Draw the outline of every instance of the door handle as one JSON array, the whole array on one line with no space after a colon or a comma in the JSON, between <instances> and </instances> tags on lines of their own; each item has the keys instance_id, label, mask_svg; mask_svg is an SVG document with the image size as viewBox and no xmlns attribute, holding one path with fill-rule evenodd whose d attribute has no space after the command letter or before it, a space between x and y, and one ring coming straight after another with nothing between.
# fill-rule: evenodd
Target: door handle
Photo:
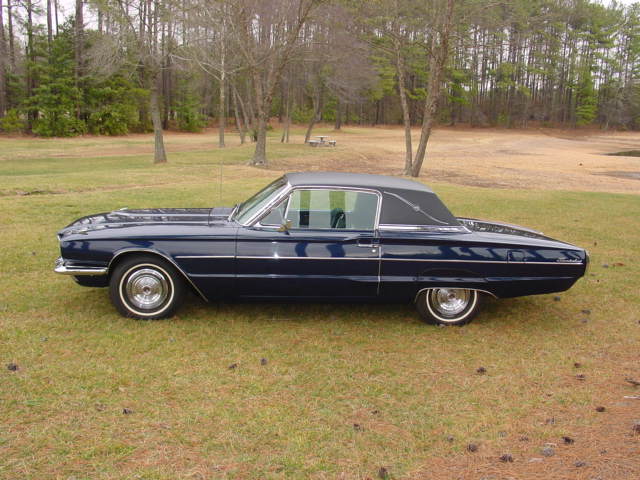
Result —
<instances>
[{"instance_id":1,"label":"door handle","mask_svg":"<svg viewBox=\"0 0 640 480\"><path fill-rule=\"evenodd\" d=\"M374 239L360 239L356 242L358 247L367 248L374 248L374 249L379 247L379 241Z\"/></svg>"}]
</instances>

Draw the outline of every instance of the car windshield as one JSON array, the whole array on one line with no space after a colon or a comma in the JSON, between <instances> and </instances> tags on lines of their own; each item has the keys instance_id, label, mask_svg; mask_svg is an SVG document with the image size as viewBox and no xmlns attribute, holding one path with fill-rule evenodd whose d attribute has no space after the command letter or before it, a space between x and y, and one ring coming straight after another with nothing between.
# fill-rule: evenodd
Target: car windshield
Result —
<instances>
[{"instance_id":1,"label":"car windshield","mask_svg":"<svg viewBox=\"0 0 640 480\"><path fill-rule=\"evenodd\" d=\"M286 184L285 179L281 178L272 183L238 206L236 213L233 218L238 222L244 224L266 205L285 188Z\"/></svg>"}]
</instances>

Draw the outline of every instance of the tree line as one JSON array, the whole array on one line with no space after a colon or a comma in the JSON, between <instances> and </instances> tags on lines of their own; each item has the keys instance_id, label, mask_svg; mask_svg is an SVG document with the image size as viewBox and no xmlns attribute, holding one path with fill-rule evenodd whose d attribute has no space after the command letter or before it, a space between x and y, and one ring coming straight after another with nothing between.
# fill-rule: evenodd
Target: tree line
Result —
<instances>
[{"instance_id":1,"label":"tree line","mask_svg":"<svg viewBox=\"0 0 640 480\"><path fill-rule=\"evenodd\" d=\"M200 131L208 124L218 125L218 146L225 146L225 128L232 124L242 141L255 141L254 165L266 165L266 134L276 117L282 126L282 142L288 142L290 124L307 124L306 141L317 122L332 122L338 130L344 124L399 124L405 126L406 174L419 175L433 125L462 123L474 126L526 127L530 124L569 127L593 125L603 128L640 129L640 2L630 6L584 0L76 0L71 14L63 17L58 0L0 0L0 129L7 132L21 131L42 136L69 136L87 133L107 135L154 131L156 163L166 161L162 130ZM414 147L410 127L420 126L420 140Z\"/></svg>"}]
</instances>

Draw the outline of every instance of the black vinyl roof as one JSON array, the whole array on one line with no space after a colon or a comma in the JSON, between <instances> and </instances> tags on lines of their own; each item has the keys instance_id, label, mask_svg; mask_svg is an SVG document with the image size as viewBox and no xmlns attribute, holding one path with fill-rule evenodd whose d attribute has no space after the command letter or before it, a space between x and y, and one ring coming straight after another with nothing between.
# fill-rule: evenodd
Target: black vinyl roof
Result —
<instances>
[{"instance_id":1,"label":"black vinyl roof","mask_svg":"<svg viewBox=\"0 0 640 480\"><path fill-rule=\"evenodd\" d=\"M381 190L386 189L415 191L433 193L431 189L422 183L402 178L381 175L348 173L340 172L298 172L296 173L288 173L284 176L292 186L327 186L350 187L371 188Z\"/></svg>"},{"instance_id":2,"label":"black vinyl roof","mask_svg":"<svg viewBox=\"0 0 640 480\"><path fill-rule=\"evenodd\" d=\"M458 226L460 224L438 197L430 188L421 183L403 178L379 175L335 172L310 172L306 173L287 173L284 178L293 186L324 187L349 187L375 189L381 193L383 198L380 224L413 225Z\"/></svg>"}]
</instances>

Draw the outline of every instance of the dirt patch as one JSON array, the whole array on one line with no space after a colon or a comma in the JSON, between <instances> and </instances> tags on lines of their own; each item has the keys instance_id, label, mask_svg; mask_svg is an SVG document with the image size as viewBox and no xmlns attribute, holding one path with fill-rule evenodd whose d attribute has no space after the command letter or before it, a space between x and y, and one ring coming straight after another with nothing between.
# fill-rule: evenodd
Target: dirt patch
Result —
<instances>
[{"instance_id":1,"label":"dirt patch","mask_svg":"<svg viewBox=\"0 0 640 480\"><path fill-rule=\"evenodd\" d=\"M421 175L425 182L431 180L490 188L540 189L639 193L636 177L637 161L632 157L608 155L612 150L631 151L640 144L640 133L632 132L602 133L598 131L557 131L546 129L526 130L470 129L468 128L436 128L429 143ZM357 128L347 127L345 132L331 132L331 137L338 141L336 149L324 149L320 155L274 161L270 166L279 170L325 170L402 175L405 154L403 130L396 128ZM302 135L292 135L291 143L303 143ZM419 132L416 128L413 132L414 150L419 139ZM616 172L632 172L631 175Z\"/></svg>"},{"instance_id":2,"label":"dirt patch","mask_svg":"<svg viewBox=\"0 0 640 480\"><path fill-rule=\"evenodd\" d=\"M635 172L615 171L607 171L605 172L595 173L595 175L602 175L609 176L617 178L623 178L627 179L640 180L640 172Z\"/></svg>"}]
</instances>

